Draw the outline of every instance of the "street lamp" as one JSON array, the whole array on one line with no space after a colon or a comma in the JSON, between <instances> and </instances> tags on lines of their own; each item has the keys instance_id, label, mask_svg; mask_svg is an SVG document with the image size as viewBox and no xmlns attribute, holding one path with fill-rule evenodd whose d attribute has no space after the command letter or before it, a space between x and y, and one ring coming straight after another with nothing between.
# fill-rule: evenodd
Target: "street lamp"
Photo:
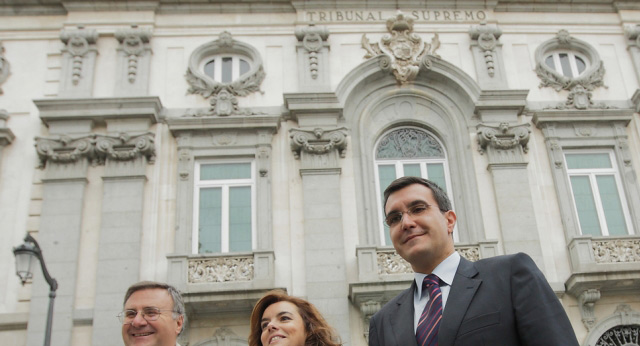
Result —
<instances>
[{"instance_id":1,"label":"street lamp","mask_svg":"<svg viewBox=\"0 0 640 346\"><path fill-rule=\"evenodd\" d=\"M49 346L50 344L53 313L54 300L56 296L56 291L58 287L57 281L50 276L45 264L42 252L36 240L28 233L24 239L24 243L18 246L13 249L14 255L16 259L16 273L19 277L23 285L30 279L33 277L33 265L37 259L40 263L44 277L50 287L49 298L50 298L49 303L44 345L45 346Z\"/></svg>"}]
</instances>

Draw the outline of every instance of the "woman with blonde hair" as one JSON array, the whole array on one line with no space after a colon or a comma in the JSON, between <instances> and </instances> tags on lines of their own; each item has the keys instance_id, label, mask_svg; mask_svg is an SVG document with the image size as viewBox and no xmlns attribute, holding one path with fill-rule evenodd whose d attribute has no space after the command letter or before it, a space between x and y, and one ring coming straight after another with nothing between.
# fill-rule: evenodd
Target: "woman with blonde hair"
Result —
<instances>
[{"instance_id":1,"label":"woman with blonde hair","mask_svg":"<svg viewBox=\"0 0 640 346\"><path fill-rule=\"evenodd\" d=\"M287 295L284 291L277 290L269 292L256 303L250 318L251 329L249 337L249 346L342 346L336 332L327 323L320 313L312 304L305 300Z\"/></svg>"}]
</instances>

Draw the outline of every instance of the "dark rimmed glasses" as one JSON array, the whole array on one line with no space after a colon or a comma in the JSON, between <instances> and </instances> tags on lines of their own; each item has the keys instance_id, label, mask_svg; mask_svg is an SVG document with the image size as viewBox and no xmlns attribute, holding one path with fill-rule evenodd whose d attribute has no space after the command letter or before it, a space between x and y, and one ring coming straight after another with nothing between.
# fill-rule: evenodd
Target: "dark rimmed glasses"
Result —
<instances>
[{"instance_id":1,"label":"dark rimmed glasses","mask_svg":"<svg viewBox=\"0 0 640 346\"><path fill-rule=\"evenodd\" d=\"M142 318L148 322L152 321L156 321L162 313L164 311L174 311L170 309L161 309L153 307L147 307L139 311L130 309L120 312L117 316L122 324L131 324L134 320L138 313L142 313Z\"/></svg>"}]
</instances>

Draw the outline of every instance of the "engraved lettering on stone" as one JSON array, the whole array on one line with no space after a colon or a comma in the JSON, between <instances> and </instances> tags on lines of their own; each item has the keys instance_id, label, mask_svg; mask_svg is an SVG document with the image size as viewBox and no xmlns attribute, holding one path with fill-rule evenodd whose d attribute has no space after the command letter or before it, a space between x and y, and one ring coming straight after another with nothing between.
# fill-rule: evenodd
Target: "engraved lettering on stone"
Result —
<instances>
[{"instance_id":1,"label":"engraved lettering on stone","mask_svg":"<svg viewBox=\"0 0 640 346\"><path fill-rule=\"evenodd\" d=\"M413 19L407 17L399 11L396 16L387 20L386 24L389 35L385 35L381 40L382 47L377 43L371 43L364 33L361 42L362 48L366 50L365 59L368 59L381 56L380 62L380 66L383 71L392 71L399 84L403 85L415 80L420 70L431 69L431 57L439 57L436 52L440 45L438 34L436 33L432 39L431 44L422 41L420 37L413 32Z\"/></svg>"},{"instance_id":2,"label":"engraved lettering on stone","mask_svg":"<svg viewBox=\"0 0 640 346\"><path fill-rule=\"evenodd\" d=\"M402 128L391 132L382 139L376 150L376 159L383 159L406 158L444 158L445 154L443 149L436 139L431 135L424 131L412 128Z\"/></svg>"},{"instance_id":3,"label":"engraved lettering on stone","mask_svg":"<svg viewBox=\"0 0 640 346\"><path fill-rule=\"evenodd\" d=\"M318 73L318 54L324 43L328 38L329 32L326 27L316 27L312 22L308 27L296 29L295 34L297 39L302 42L302 46L306 49L309 55L309 67L312 79L317 79Z\"/></svg>"},{"instance_id":4,"label":"engraved lettering on stone","mask_svg":"<svg viewBox=\"0 0 640 346\"><path fill-rule=\"evenodd\" d=\"M140 29L137 25L133 25L128 29L120 30L116 31L115 36L120 43L120 47L125 53L127 57L127 78L130 83L134 83L136 78L139 58L144 54L147 49L145 45L149 43L151 35L150 31Z\"/></svg>"},{"instance_id":5,"label":"engraved lettering on stone","mask_svg":"<svg viewBox=\"0 0 640 346\"><path fill-rule=\"evenodd\" d=\"M495 74L495 64L494 60L495 50L499 38L502 34L502 31L495 25L489 25L485 22L483 22L479 25L473 26L470 31L471 39L477 41L478 46L482 49L484 56L488 74L492 78Z\"/></svg>"},{"instance_id":6,"label":"engraved lettering on stone","mask_svg":"<svg viewBox=\"0 0 640 346\"><path fill-rule=\"evenodd\" d=\"M253 279L254 267L254 261L253 257L216 257L218 258L196 259L190 259L188 263L188 283L195 283L228 282L245 281L250 281Z\"/></svg>"},{"instance_id":7,"label":"engraved lettering on stone","mask_svg":"<svg viewBox=\"0 0 640 346\"><path fill-rule=\"evenodd\" d=\"M0 86L7 80L10 73L10 65L9 61L5 58L4 53L5 53L5 49L1 41L0 44ZM1 87L0 89L0 95L4 94L3 93L3 91Z\"/></svg>"},{"instance_id":8,"label":"engraved lettering on stone","mask_svg":"<svg viewBox=\"0 0 640 346\"><path fill-rule=\"evenodd\" d=\"M72 57L72 84L77 85L82 77L83 57L91 50L95 50L95 48L91 46L97 42L98 34L96 30L86 30L80 25L77 30L72 31L64 30L61 31L60 38L65 45L63 52L68 52Z\"/></svg>"},{"instance_id":9,"label":"engraved lettering on stone","mask_svg":"<svg viewBox=\"0 0 640 346\"><path fill-rule=\"evenodd\" d=\"M290 129L291 148L295 158L299 160L301 151L312 154L325 154L335 149L339 151L340 157L344 158L346 154L346 148L347 144L346 139L346 128L342 127L336 129L326 130L319 128L313 130L295 129Z\"/></svg>"},{"instance_id":10,"label":"engraved lettering on stone","mask_svg":"<svg viewBox=\"0 0 640 346\"><path fill-rule=\"evenodd\" d=\"M640 239L613 239L611 240L600 240L592 242L592 247L596 263L629 263L640 262Z\"/></svg>"},{"instance_id":11,"label":"engraved lettering on stone","mask_svg":"<svg viewBox=\"0 0 640 346\"><path fill-rule=\"evenodd\" d=\"M485 152L488 146L500 150L507 150L512 149L520 145L525 153L529 150L527 146L529 140L531 131L528 124L515 125L511 126L507 123L501 123L500 125L496 126L481 124L477 127L479 150L481 154Z\"/></svg>"}]
</instances>

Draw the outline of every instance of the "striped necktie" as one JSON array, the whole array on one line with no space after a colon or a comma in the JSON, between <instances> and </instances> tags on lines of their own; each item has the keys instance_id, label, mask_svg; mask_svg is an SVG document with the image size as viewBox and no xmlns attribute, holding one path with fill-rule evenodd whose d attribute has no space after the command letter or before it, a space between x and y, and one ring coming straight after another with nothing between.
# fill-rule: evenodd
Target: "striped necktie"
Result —
<instances>
[{"instance_id":1,"label":"striped necktie","mask_svg":"<svg viewBox=\"0 0 640 346\"><path fill-rule=\"evenodd\" d=\"M440 278L432 273L424 278L423 283L422 292L428 291L430 298L421 315L416 332L416 338L418 346L438 346L438 333L442 316L443 307L442 304L442 293L440 287Z\"/></svg>"}]
</instances>

